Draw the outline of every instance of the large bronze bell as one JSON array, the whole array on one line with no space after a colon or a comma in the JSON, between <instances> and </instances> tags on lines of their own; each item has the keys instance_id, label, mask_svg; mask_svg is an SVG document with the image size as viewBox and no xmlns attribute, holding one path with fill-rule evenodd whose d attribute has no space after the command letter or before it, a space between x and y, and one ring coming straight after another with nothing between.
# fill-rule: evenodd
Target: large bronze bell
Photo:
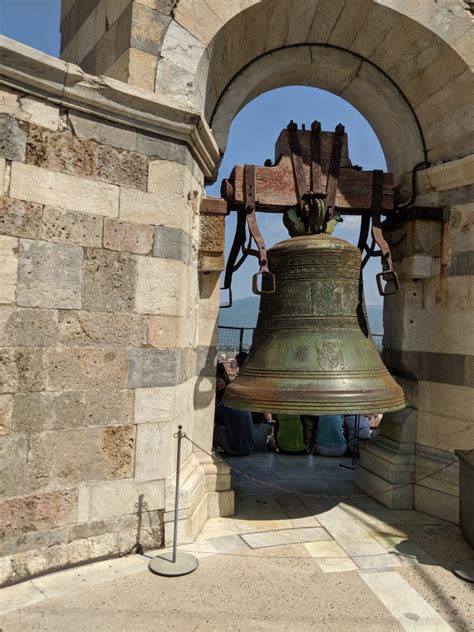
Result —
<instances>
[{"instance_id":1,"label":"large bronze bell","mask_svg":"<svg viewBox=\"0 0 474 632\"><path fill-rule=\"evenodd\" d=\"M227 388L224 402L231 407L259 412L263 411L322 414L327 413L379 413L397 410L407 406L403 392L384 366L370 334L359 284L361 258L360 251L350 243L326 234L312 235L308 234L280 242L268 251L269 268L275 275L275 293L262 295L257 326L251 351L237 379Z\"/></svg>"}]
</instances>

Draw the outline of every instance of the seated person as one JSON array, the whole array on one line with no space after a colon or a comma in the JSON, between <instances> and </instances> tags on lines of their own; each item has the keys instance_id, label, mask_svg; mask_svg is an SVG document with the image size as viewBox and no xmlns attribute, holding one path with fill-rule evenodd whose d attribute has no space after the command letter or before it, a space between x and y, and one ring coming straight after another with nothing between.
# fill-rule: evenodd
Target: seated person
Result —
<instances>
[{"instance_id":1,"label":"seated person","mask_svg":"<svg viewBox=\"0 0 474 632\"><path fill-rule=\"evenodd\" d=\"M304 439L306 445L309 451L312 451L314 447L316 431L318 422L318 417L314 415L301 415L301 422L303 427Z\"/></svg>"},{"instance_id":2,"label":"seated person","mask_svg":"<svg viewBox=\"0 0 474 632\"><path fill-rule=\"evenodd\" d=\"M240 351L235 357L235 359L239 373L242 368L248 356L248 353L244 351Z\"/></svg>"},{"instance_id":3,"label":"seated person","mask_svg":"<svg viewBox=\"0 0 474 632\"><path fill-rule=\"evenodd\" d=\"M268 412L260 413L251 412L254 426L254 435L256 444L255 451L274 451L276 446L273 434L273 428L276 421L272 418L272 414Z\"/></svg>"},{"instance_id":4,"label":"seated person","mask_svg":"<svg viewBox=\"0 0 474 632\"><path fill-rule=\"evenodd\" d=\"M290 454L294 455L301 454L307 454L307 446L304 441L303 428L299 414L278 414L278 420L275 427L275 437L278 450L284 454Z\"/></svg>"},{"instance_id":5,"label":"seated person","mask_svg":"<svg viewBox=\"0 0 474 632\"><path fill-rule=\"evenodd\" d=\"M357 438L356 435L357 415L346 415L344 419L347 433L347 443L350 451L352 452L357 451L358 446L361 441L365 441L371 438L371 431L369 419L367 415L360 414L358 419Z\"/></svg>"},{"instance_id":6,"label":"seated person","mask_svg":"<svg viewBox=\"0 0 474 632\"><path fill-rule=\"evenodd\" d=\"M315 453L324 456L332 456L336 457L343 456L347 450L347 446L343 430L343 423L341 415L320 415L315 442Z\"/></svg>"},{"instance_id":7,"label":"seated person","mask_svg":"<svg viewBox=\"0 0 474 632\"><path fill-rule=\"evenodd\" d=\"M224 453L233 456L245 456L251 454L255 448L255 442L251 412L234 409L226 406L221 401L216 405L215 414L214 437L214 446L222 449Z\"/></svg>"}]
</instances>

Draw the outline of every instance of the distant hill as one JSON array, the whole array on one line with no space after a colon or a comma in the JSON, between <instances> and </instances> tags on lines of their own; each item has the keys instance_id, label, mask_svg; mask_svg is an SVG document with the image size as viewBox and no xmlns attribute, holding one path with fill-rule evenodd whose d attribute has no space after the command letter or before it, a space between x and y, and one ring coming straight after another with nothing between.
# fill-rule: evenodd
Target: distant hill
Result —
<instances>
[{"instance_id":1,"label":"distant hill","mask_svg":"<svg viewBox=\"0 0 474 632\"><path fill-rule=\"evenodd\" d=\"M260 299L256 296L252 296L243 299L235 300L232 307L228 309L221 309L219 315L219 325L223 326L240 327L255 327L257 322L259 303ZM383 334L383 309L382 305L370 305L366 307L372 334Z\"/></svg>"}]
</instances>

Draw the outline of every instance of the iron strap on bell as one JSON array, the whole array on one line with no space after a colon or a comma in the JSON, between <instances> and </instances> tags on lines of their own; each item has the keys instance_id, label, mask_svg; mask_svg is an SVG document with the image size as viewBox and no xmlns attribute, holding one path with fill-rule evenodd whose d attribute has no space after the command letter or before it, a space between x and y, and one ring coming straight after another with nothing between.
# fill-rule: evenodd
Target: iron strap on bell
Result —
<instances>
[{"instance_id":1,"label":"iron strap on bell","mask_svg":"<svg viewBox=\"0 0 474 632\"><path fill-rule=\"evenodd\" d=\"M292 121L286 131L287 153L293 169L293 183L296 205L285 209L283 221L292 237L266 250L255 220L257 179L255 167L243 167L244 198L248 224L259 251L242 248L245 253L259 256L261 266L268 274L263 276L259 316L250 353L236 380L227 387L224 401L228 406L257 412L292 413L378 413L398 410L406 406L404 394L384 365L371 336L366 315L361 277L361 251L365 251L369 227L367 212L372 218L373 239L380 249L380 254L371 246L368 256L382 256L384 271L377 278L381 294L391 293L382 287L382 280L394 282L394 290L398 289L398 280L391 264L391 255L380 226L380 216L384 201L385 173L373 172L370 178L371 187L365 194L371 200L360 211L364 218L358 247L330 235L341 219L336 202L342 160L345 169L343 181L347 195L351 194L350 181L354 181L353 189L360 197L362 175L356 175L347 155L347 139L342 125L338 125L334 133L322 136L319 123L313 123L310 132L300 131ZM263 194L259 204L273 204L274 195L269 194L265 203ZM225 180L225 190L235 192L235 184Z\"/></svg>"}]
</instances>

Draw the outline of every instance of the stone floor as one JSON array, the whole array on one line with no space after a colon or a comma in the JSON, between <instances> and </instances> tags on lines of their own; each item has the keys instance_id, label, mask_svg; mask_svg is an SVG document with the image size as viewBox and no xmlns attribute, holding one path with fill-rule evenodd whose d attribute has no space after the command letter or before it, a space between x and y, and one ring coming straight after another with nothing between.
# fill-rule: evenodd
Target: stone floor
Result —
<instances>
[{"instance_id":1,"label":"stone floor","mask_svg":"<svg viewBox=\"0 0 474 632\"><path fill-rule=\"evenodd\" d=\"M147 571L148 556L137 556L102 562L34 579L0 592L1 630L8 632L22 629L34 630L154 630L161 629L198 630L348 630L407 630L411 631L474 630L474 588L451 574L452 563L461 559L474 558L474 554L456 526L415 511L390 511L358 491L354 483L354 470L341 468L340 464L350 465L350 460L308 456L286 456L278 454L256 454L249 457L227 459L233 470L233 485L236 492L236 516L209 520L195 543L179 547L200 559L198 571L186 577L169 579L152 575ZM264 483L245 477L247 473Z\"/></svg>"}]
</instances>

